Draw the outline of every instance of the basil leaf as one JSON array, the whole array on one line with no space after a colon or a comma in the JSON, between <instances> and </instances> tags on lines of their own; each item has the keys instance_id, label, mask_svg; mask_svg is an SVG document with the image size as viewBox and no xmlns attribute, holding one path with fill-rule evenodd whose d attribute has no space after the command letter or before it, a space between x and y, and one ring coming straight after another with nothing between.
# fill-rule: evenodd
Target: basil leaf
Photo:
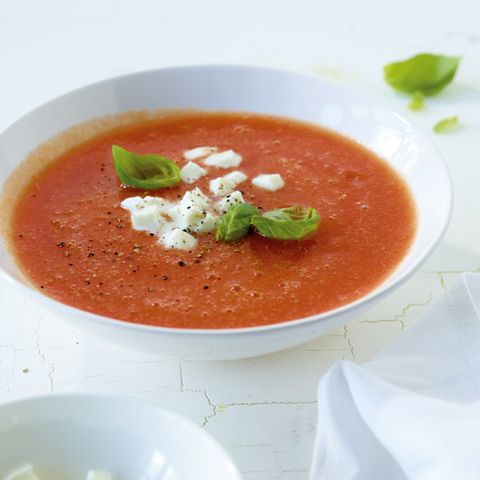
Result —
<instances>
[{"instance_id":1,"label":"basil leaf","mask_svg":"<svg viewBox=\"0 0 480 480\"><path fill-rule=\"evenodd\" d=\"M424 105L424 96L421 92L417 91L415 91L412 95L410 100L409 107L411 110L418 111L423 109Z\"/></svg>"},{"instance_id":2,"label":"basil leaf","mask_svg":"<svg viewBox=\"0 0 480 480\"><path fill-rule=\"evenodd\" d=\"M452 116L439 121L434 125L433 129L435 133L440 134L451 132L455 130L458 126L459 122L457 116Z\"/></svg>"},{"instance_id":3,"label":"basil leaf","mask_svg":"<svg viewBox=\"0 0 480 480\"><path fill-rule=\"evenodd\" d=\"M315 232L318 226L320 218L316 209L310 207L296 206L292 206L267 212L262 215L256 215L252 217L251 223L258 231L262 235L269 238L284 240L297 240L302 239Z\"/></svg>"},{"instance_id":4,"label":"basil leaf","mask_svg":"<svg viewBox=\"0 0 480 480\"><path fill-rule=\"evenodd\" d=\"M131 152L116 145L112 145L112 153L116 172L123 185L149 190L153 190L167 187L178 184L181 180L179 167L171 160L165 157L154 154L143 155Z\"/></svg>"},{"instance_id":5,"label":"basil leaf","mask_svg":"<svg viewBox=\"0 0 480 480\"><path fill-rule=\"evenodd\" d=\"M248 235L248 230L249 232L251 218L259 213L259 210L255 207L245 203L233 205L220 219L217 225L216 234L216 240L234 241L238 240Z\"/></svg>"},{"instance_id":6,"label":"basil leaf","mask_svg":"<svg viewBox=\"0 0 480 480\"><path fill-rule=\"evenodd\" d=\"M424 53L417 55L406 60L388 64L384 68L385 81L391 85L396 90L407 93L411 93L418 92L424 95L433 95L441 90L452 81L456 73L461 58Z\"/></svg>"}]
</instances>

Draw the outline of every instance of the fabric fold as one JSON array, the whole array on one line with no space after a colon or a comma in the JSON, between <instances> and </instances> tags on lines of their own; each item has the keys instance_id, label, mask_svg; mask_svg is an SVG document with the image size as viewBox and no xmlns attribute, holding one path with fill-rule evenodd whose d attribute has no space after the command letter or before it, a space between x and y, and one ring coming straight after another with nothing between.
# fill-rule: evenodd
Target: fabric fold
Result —
<instances>
[{"instance_id":1,"label":"fabric fold","mask_svg":"<svg viewBox=\"0 0 480 480\"><path fill-rule=\"evenodd\" d=\"M330 479L347 480L433 480L454 479L467 480L480 478L480 382L480 274L464 274L458 282L430 307L425 315L384 349L374 360L359 366L348 361L337 362L321 379L318 390L318 425L310 480Z\"/></svg>"}]
</instances>

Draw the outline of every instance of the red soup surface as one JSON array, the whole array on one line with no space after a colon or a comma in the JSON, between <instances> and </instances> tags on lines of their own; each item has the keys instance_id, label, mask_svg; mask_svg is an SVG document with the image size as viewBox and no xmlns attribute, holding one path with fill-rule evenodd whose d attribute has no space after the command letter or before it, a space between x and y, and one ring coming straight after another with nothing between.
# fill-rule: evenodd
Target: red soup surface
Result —
<instances>
[{"instance_id":1,"label":"red soup surface","mask_svg":"<svg viewBox=\"0 0 480 480\"><path fill-rule=\"evenodd\" d=\"M373 289L391 273L407 252L416 231L416 213L410 193L404 182L386 162L353 141L325 129L288 119L250 114L210 113L170 114L112 129L76 146L48 163L19 194L12 215L10 239L18 263L33 285L52 298L84 310L134 323L183 328L231 328L264 325L296 319L327 311L356 300ZM200 235L197 247L191 252L164 249L157 238L131 228L130 213L119 206L122 199L135 195L155 195L174 200L196 186L208 193L208 180L227 174L231 169L210 168L208 174L192 185L183 184L153 192L122 188L115 172L111 152L112 143L139 153L159 153L174 160L181 166L186 163L182 155L185 150L204 145L215 146L222 150L232 149L242 155L243 161L237 169L248 175L249 179L238 186L247 202L267 210L292 205L314 206L322 218L314 236L301 241L276 241L252 233L246 238L233 244L215 240L215 233ZM274 193L252 186L251 179L261 173L280 173L286 185Z\"/></svg>"}]
</instances>

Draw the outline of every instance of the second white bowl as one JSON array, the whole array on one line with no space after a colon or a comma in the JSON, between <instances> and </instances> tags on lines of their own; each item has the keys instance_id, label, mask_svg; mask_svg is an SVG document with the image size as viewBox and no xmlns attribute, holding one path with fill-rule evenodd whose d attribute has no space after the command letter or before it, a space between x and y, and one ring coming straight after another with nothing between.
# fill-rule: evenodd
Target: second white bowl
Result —
<instances>
[{"instance_id":1,"label":"second white bowl","mask_svg":"<svg viewBox=\"0 0 480 480\"><path fill-rule=\"evenodd\" d=\"M28 398L5 404L0 406L0 478L25 464L32 464L40 480L84 480L89 469L103 470L112 474L115 480L240 480L240 476L235 466L221 446L205 431L181 416L167 412L150 403L126 398L76 394L52 394L45 396Z\"/></svg>"}]
</instances>

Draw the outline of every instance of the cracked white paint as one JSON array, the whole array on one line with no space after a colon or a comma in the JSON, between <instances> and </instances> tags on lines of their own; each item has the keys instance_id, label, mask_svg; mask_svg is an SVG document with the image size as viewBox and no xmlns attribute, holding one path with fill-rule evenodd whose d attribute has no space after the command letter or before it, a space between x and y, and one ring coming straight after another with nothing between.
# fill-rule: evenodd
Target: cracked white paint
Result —
<instances>
[{"instance_id":1,"label":"cracked white paint","mask_svg":"<svg viewBox=\"0 0 480 480\"><path fill-rule=\"evenodd\" d=\"M279 479L306 480L315 431L316 389L318 379L334 361L343 358L360 361L367 360L393 336L401 331L402 325L417 317L457 274L420 272L388 302L380 304L351 323L314 341L291 350L259 358L225 362L198 363L189 361L173 361L112 346L78 331L48 314L43 313L34 305L27 303L5 282L0 283L0 309L3 326L0 342L0 399L4 400L33 393L43 393L51 391L81 391L125 394L153 401L165 408L184 414L206 429L222 442L238 464L246 480Z\"/></svg>"}]
</instances>

